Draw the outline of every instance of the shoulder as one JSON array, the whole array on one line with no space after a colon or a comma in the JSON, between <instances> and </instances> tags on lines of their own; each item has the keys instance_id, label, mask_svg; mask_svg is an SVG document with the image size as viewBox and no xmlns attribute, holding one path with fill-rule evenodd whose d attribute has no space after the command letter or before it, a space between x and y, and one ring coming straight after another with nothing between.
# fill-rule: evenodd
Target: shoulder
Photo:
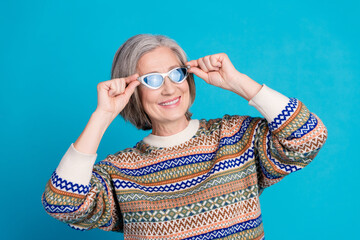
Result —
<instances>
[{"instance_id":1,"label":"shoulder","mask_svg":"<svg viewBox=\"0 0 360 240\"><path fill-rule=\"evenodd\" d=\"M102 166L119 167L127 163L133 163L137 161L141 157L140 154L139 150L134 147L130 147L122 150L120 150L112 154L108 154L106 158L101 161L97 163L97 165Z\"/></svg>"},{"instance_id":2,"label":"shoulder","mask_svg":"<svg viewBox=\"0 0 360 240\"><path fill-rule=\"evenodd\" d=\"M233 115L225 114L223 117L214 119L204 120L204 127L209 130L221 129L225 129L232 128L236 126L240 126L244 124L246 122L252 122L257 121L262 118L257 117L253 117L248 115Z\"/></svg>"},{"instance_id":3,"label":"shoulder","mask_svg":"<svg viewBox=\"0 0 360 240\"><path fill-rule=\"evenodd\" d=\"M132 147L129 147L122 150L120 150L110 155L117 156L125 154L130 155L135 154L139 151L136 148L136 146Z\"/></svg>"},{"instance_id":4,"label":"shoulder","mask_svg":"<svg viewBox=\"0 0 360 240\"><path fill-rule=\"evenodd\" d=\"M252 117L248 115L232 115L226 114L220 118L211 119L207 120L202 118L200 128L201 132L200 135L210 136L214 137L219 140L224 137L228 137L233 135L240 131L252 131L261 118L257 117Z\"/></svg>"}]
</instances>

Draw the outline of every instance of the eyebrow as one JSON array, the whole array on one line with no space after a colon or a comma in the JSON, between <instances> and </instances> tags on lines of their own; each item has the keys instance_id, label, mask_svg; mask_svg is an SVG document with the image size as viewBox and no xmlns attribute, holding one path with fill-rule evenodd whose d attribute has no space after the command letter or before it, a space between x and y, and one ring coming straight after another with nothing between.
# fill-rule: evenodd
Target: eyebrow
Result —
<instances>
[{"instance_id":1,"label":"eyebrow","mask_svg":"<svg viewBox=\"0 0 360 240\"><path fill-rule=\"evenodd\" d=\"M177 67L181 67L178 65L172 65L174 66L170 66L168 69L168 71L169 71L174 68ZM152 71L154 72L150 72L145 74L144 75L152 73L160 73L157 71Z\"/></svg>"}]
</instances>

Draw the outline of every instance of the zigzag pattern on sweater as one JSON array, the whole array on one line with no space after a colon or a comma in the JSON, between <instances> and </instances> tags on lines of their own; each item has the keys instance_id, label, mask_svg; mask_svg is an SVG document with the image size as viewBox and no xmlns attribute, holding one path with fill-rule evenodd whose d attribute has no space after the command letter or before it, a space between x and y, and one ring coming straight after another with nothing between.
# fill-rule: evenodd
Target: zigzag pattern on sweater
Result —
<instances>
[{"instance_id":1,"label":"zigzag pattern on sweater","mask_svg":"<svg viewBox=\"0 0 360 240\"><path fill-rule=\"evenodd\" d=\"M86 186L81 184L73 183L62 178L58 176L58 174L54 171L51 177L51 184L58 189L63 191L70 192L78 194L85 195L89 192L90 186L90 184Z\"/></svg>"},{"instance_id":2,"label":"zigzag pattern on sweater","mask_svg":"<svg viewBox=\"0 0 360 240\"><path fill-rule=\"evenodd\" d=\"M74 225L69 223L68 226L76 230L83 231L87 230L89 228L78 227L80 226Z\"/></svg>"},{"instance_id":3,"label":"zigzag pattern on sweater","mask_svg":"<svg viewBox=\"0 0 360 240\"><path fill-rule=\"evenodd\" d=\"M241 223L239 223L235 225L230 227L217 230L196 236L192 237L186 238L186 240L207 240L221 238L240 232L258 227L262 222L262 217L261 214L258 218Z\"/></svg>"},{"instance_id":4,"label":"zigzag pattern on sweater","mask_svg":"<svg viewBox=\"0 0 360 240\"><path fill-rule=\"evenodd\" d=\"M261 214L259 208L252 214L247 217L249 220L234 218L234 214L238 214L231 209L223 208L212 211L203 213L178 220L152 223L153 222L148 222L130 223L126 224L125 232L130 232L137 235L150 235L152 234L160 237L165 236L169 237L173 234L182 233L181 235L177 235L177 238L186 238L185 234L192 236L196 235L196 237L212 233L216 236L225 236L253 228L257 227L262 223ZM201 226L210 226L216 223L221 229L210 232L203 228L196 229ZM194 229L193 231L189 232L190 229Z\"/></svg>"},{"instance_id":5,"label":"zigzag pattern on sweater","mask_svg":"<svg viewBox=\"0 0 360 240\"><path fill-rule=\"evenodd\" d=\"M137 188L147 192L166 192L184 189L194 186L202 182L208 178L208 177L217 172L225 170L239 166L243 164L250 159L254 158L254 153L252 149L248 149L244 154L239 156L238 158L228 159L224 161L216 163L211 170L201 176L195 178L186 180L179 183L171 184L163 186L157 186L151 187L143 186L133 182L118 179L114 180L114 185L116 189L125 188Z\"/></svg>"},{"instance_id":6,"label":"zigzag pattern on sweater","mask_svg":"<svg viewBox=\"0 0 360 240\"><path fill-rule=\"evenodd\" d=\"M236 212L241 215L248 215L249 213L258 211L259 209L257 202L256 186L252 186L242 192L246 195L246 198L242 197L239 198L239 194L234 193L221 195L201 201L198 201L194 203L190 203L184 206L176 207L169 209L151 210L151 215L147 210L129 212L124 220L128 223L133 222L139 222L146 221L150 222L169 221L185 218L190 216L194 216L200 213L208 212L220 208L226 207L230 209L229 212Z\"/></svg>"},{"instance_id":7,"label":"zigzag pattern on sweater","mask_svg":"<svg viewBox=\"0 0 360 240\"><path fill-rule=\"evenodd\" d=\"M123 195L118 194L122 202L127 202L144 200L155 201L167 199L174 199L189 196L214 186L220 186L232 182L236 180L241 179L256 172L256 167L253 165L247 168L243 171L236 172L232 173L222 176L215 176L217 178L209 179L195 188L180 192L174 192L168 195L166 193L158 195L150 195L143 193L138 192L130 193Z\"/></svg>"},{"instance_id":8,"label":"zigzag pattern on sweater","mask_svg":"<svg viewBox=\"0 0 360 240\"><path fill-rule=\"evenodd\" d=\"M146 200L139 199L121 203L121 208L123 213L128 213L124 215L127 219L127 215L136 212L141 212L148 211L150 207L152 211L158 211L166 209L170 206L177 209L183 207L185 203L189 206L194 206L191 204L195 204L200 201L205 202L208 198L219 197L219 205L228 198L231 202L235 197L238 201L242 201L258 196L258 188L256 178L256 173L252 173L254 174L249 175L242 179L235 179L234 181L221 185L217 185L197 192L191 195L187 196L180 197L175 199L171 197L154 201ZM163 195L162 193L157 195ZM209 202L205 203L209 205Z\"/></svg>"},{"instance_id":9,"label":"zigzag pattern on sweater","mask_svg":"<svg viewBox=\"0 0 360 240\"><path fill-rule=\"evenodd\" d=\"M68 213L77 211L80 207L81 206L77 206L61 205L56 205L48 203L45 198L42 198L42 203L45 209L48 213Z\"/></svg>"},{"instance_id":10,"label":"zigzag pattern on sweater","mask_svg":"<svg viewBox=\"0 0 360 240\"><path fill-rule=\"evenodd\" d=\"M271 142L270 138L272 138L273 137L271 133L269 132L266 136L267 143L266 141L266 143L268 147L266 148L267 152L267 156L269 160L273 162L278 168L289 173L297 171L301 169L302 168L296 165L288 164L284 164L280 162L272 156L270 152L271 150L270 144Z\"/></svg>"},{"instance_id":11,"label":"zigzag pattern on sweater","mask_svg":"<svg viewBox=\"0 0 360 240\"><path fill-rule=\"evenodd\" d=\"M310 113L310 117L306 123L300 128L294 132L288 137L287 136L286 140L291 140L295 138L300 138L302 137L313 130L317 125L318 121L317 120L312 113Z\"/></svg>"},{"instance_id":12,"label":"zigzag pattern on sweater","mask_svg":"<svg viewBox=\"0 0 360 240\"><path fill-rule=\"evenodd\" d=\"M297 167L299 166L293 164L287 165L288 164L283 164L279 162L271 155L271 151L270 144L271 143L270 138L271 140L273 136L271 132L268 132L266 136L266 142L267 146L266 149L267 159L268 159L278 167L279 169L284 170L289 173L296 171L301 169L301 167ZM259 161L259 164L261 168L262 172L266 177L267 178L272 180L279 179L283 177L283 175L279 174L275 175L270 173L267 168L271 169L272 168L265 166L269 164L263 161Z\"/></svg>"},{"instance_id":13,"label":"zigzag pattern on sweater","mask_svg":"<svg viewBox=\"0 0 360 240\"><path fill-rule=\"evenodd\" d=\"M146 151L148 154L142 153L144 152L135 153L136 151L129 152L129 151L123 152L125 153L120 152L121 159L119 159L118 155L109 156L108 161L113 161L116 165L121 160L121 169L128 168L124 166L130 166L137 169L151 165L168 160L172 160L178 156L182 152L186 151L187 153L189 150L191 155L204 153L201 151L197 151L196 149L192 149L190 145L195 145L204 146L204 144L208 144L209 148L213 149L215 151L213 148L213 146L218 145L218 136L208 135L199 135L199 137L193 138L183 144L176 146L168 148L165 152L170 151L174 154L170 156L166 154L163 154L164 152L162 148L155 149L152 147L148 147ZM139 148L146 144L145 143L139 144ZM197 134L201 132L200 128ZM151 156L149 155L151 151Z\"/></svg>"},{"instance_id":14,"label":"zigzag pattern on sweater","mask_svg":"<svg viewBox=\"0 0 360 240\"><path fill-rule=\"evenodd\" d=\"M269 123L268 124L270 131L274 131L278 129L284 122L286 122L295 111L298 106L298 99L289 97L289 101L288 103L285 107L285 109L283 109L281 113L279 113L277 117L275 117L273 121Z\"/></svg>"},{"instance_id":15,"label":"zigzag pattern on sweater","mask_svg":"<svg viewBox=\"0 0 360 240\"><path fill-rule=\"evenodd\" d=\"M219 144L219 148L220 148L226 145L231 145L235 144L241 140L244 134L248 128L250 123L251 122L253 118L251 117L247 117L243 122L239 131L234 134L233 136L229 137L225 137L221 138Z\"/></svg>"},{"instance_id":16,"label":"zigzag pattern on sweater","mask_svg":"<svg viewBox=\"0 0 360 240\"><path fill-rule=\"evenodd\" d=\"M213 152L209 153L199 154L184 156L164 161L157 164L153 164L146 167L144 167L136 169L132 169L120 168L116 166L111 162L107 162L107 161L102 163L103 165L107 165L115 168L121 173L126 175L135 176L140 176L147 175L153 173L180 166L202 162L213 160L216 154L216 152Z\"/></svg>"},{"instance_id":17,"label":"zigzag pattern on sweater","mask_svg":"<svg viewBox=\"0 0 360 240\"><path fill-rule=\"evenodd\" d=\"M312 160L312 159L317 153L323 145L324 144L324 140L327 136L327 132L323 132L323 131L320 127L320 129L317 128L311 132L307 134L305 138L308 141L297 141L298 145L292 144L288 142L283 142L280 140L281 144L287 148L287 149L291 149L295 153L288 152L287 154L291 159L293 155L295 155L301 157L303 157L302 162L307 163Z\"/></svg>"}]
</instances>

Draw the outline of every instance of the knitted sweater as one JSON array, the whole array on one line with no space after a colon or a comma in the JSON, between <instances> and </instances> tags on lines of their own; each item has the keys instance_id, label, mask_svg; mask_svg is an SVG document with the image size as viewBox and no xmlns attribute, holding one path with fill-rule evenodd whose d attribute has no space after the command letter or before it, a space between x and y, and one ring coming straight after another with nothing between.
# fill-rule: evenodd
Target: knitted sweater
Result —
<instances>
[{"instance_id":1,"label":"knitted sweater","mask_svg":"<svg viewBox=\"0 0 360 240\"><path fill-rule=\"evenodd\" d=\"M289 98L263 84L261 90L249 101L249 105L254 106L265 118L225 114L222 118L206 120L191 120L188 126L181 132L171 136L163 137L150 134L134 146L109 155L94 165L97 155L78 152L72 143L47 183L42 198L42 203L46 211L53 217L76 229L85 230L96 228L108 231L116 231L123 232L126 239L264 239L264 233L259 198L264 189L280 181L287 175L303 168L313 160L327 139L327 129L317 115L309 111L301 101L295 98Z\"/></svg>"}]
</instances>

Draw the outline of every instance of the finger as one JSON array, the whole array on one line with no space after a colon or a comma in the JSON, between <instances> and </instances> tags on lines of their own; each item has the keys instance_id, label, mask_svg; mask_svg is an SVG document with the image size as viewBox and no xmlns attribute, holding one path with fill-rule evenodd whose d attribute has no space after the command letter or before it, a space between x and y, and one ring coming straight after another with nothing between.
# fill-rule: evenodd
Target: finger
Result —
<instances>
[{"instance_id":1,"label":"finger","mask_svg":"<svg viewBox=\"0 0 360 240\"><path fill-rule=\"evenodd\" d=\"M138 79L137 78L139 77L139 74L137 73L134 74L129 76L125 78L124 77L126 84L132 83L130 82L134 81Z\"/></svg>"},{"instance_id":2,"label":"finger","mask_svg":"<svg viewBox=\"0 0 360 240\"><path fill-rule=\"evenodd\" d=\"M119 94L123 93L125 91L126 85L125 80L123 79L118 79L120 80L116 82L118 82L118 88Z\"/></svg>"},{"instance_id":3,"label":"finger","mask_svg":"<svg viewBox=\"0 0 360 240\"><path fill-rule=\"evenodd\" d=\"M186 65L189 65L191 67L198 67L198 61L196 60L193 60L186 62Z\"/></svg>"},{"instance_id":4,"label":"finger","mask_svg":"<svg viewBox=\"0 0 360 240\"><path fill-rule=\"evenodd\" d=\"M132 81L126 88L124 94L124 95L128 100L134 92L137 86L139 86L141 83L138 81Z\"/></svg>"},{"instance_id":5,"label":"finger","mask_svg":"<svg viewBox=\"0 0 360 240\"><path fill-rule=\"evenodd\" d=\"M203 79L207 82L208 82L208 74L203 71L199 68L195 67L192 67L194 68L190 68L192 69L192 73L193 73L197 76Z\"/></svg>"},{"instance_id":6,"label":"finger","mask_svg":"<svg viewBox=\"0 0 360 240\"><path fill-rule=\"evenodd\" d=\"M123 79L122 79L116 78L118 79L113 79L113 84L112 88L111 93L109 91L110 96L116 96L123 93L125 89L126 88L121 86L125 85L125 83Z\"/></svg>"},{"instance_id":7,"label":"finger","mask_svg":"<svg viewBox=\"0 0 360 240\"><path fill-rule=\"evenodd\" d=\"M212 65L218 67L218 68L222 67L221 59L220 58L218 54L215 54L210 56L210 61Z\"/></svg>"},{"instance_id":8,"label":"finger","mask_svg":"<svg viewBox=\"0 0 360 240\"><path fill-rule=\"evenodd\" d=\"M107 96L109 95L108 91L109 93L109 86L107 85L111 85L105 82L99 82L97 86L98 96L102 95L103 96Z\"/></svg>"},{"instance_id":9,"label":"finger","mask_svg":"<svg viewBox=\"0 0 360 240\"><path fill-rule=\"evenodd\" d=\"M201 69L205 72L209 72L209 71L206 66L204 62L203 58L199 58L201 59L198 59L199 65Z\"/></svg>"},{"instance_id":10,"label":"finger","mask_svg":"<svg viewBox=\"0 0 360 240\"><path fill-rule=\"evenodd\" d=\"M137 77L140 75L136 73L132 75L124 78L115 78L106 82L108 82L109 90L109 96L116 96L125 92L126 85L134 81L137 81Z\"/></svg>"},{"instance_id":11,"label":"finger","mask_svg":"<svg viewBox=\"0 0 360 240\"><path fill-rule=\"evenodd\" d=\"M114 94L115 96L116 90L116 83L115 79L111 80L110 80L106 82L107 90L108 90L108 94L111 98Z\"/></svg>"},{"instance_id":12,"label":"finger","mask_svg":"<svg viewBox=\"0 0 360 240\"><path fill-rule=\"evenodd\" d=\"M213 65L210 60L211 56L207 55L209 56L205 56L204 58L204 62L208 70L212 71L219 70L219 68Z\"/></svg>"}]
</instances>

